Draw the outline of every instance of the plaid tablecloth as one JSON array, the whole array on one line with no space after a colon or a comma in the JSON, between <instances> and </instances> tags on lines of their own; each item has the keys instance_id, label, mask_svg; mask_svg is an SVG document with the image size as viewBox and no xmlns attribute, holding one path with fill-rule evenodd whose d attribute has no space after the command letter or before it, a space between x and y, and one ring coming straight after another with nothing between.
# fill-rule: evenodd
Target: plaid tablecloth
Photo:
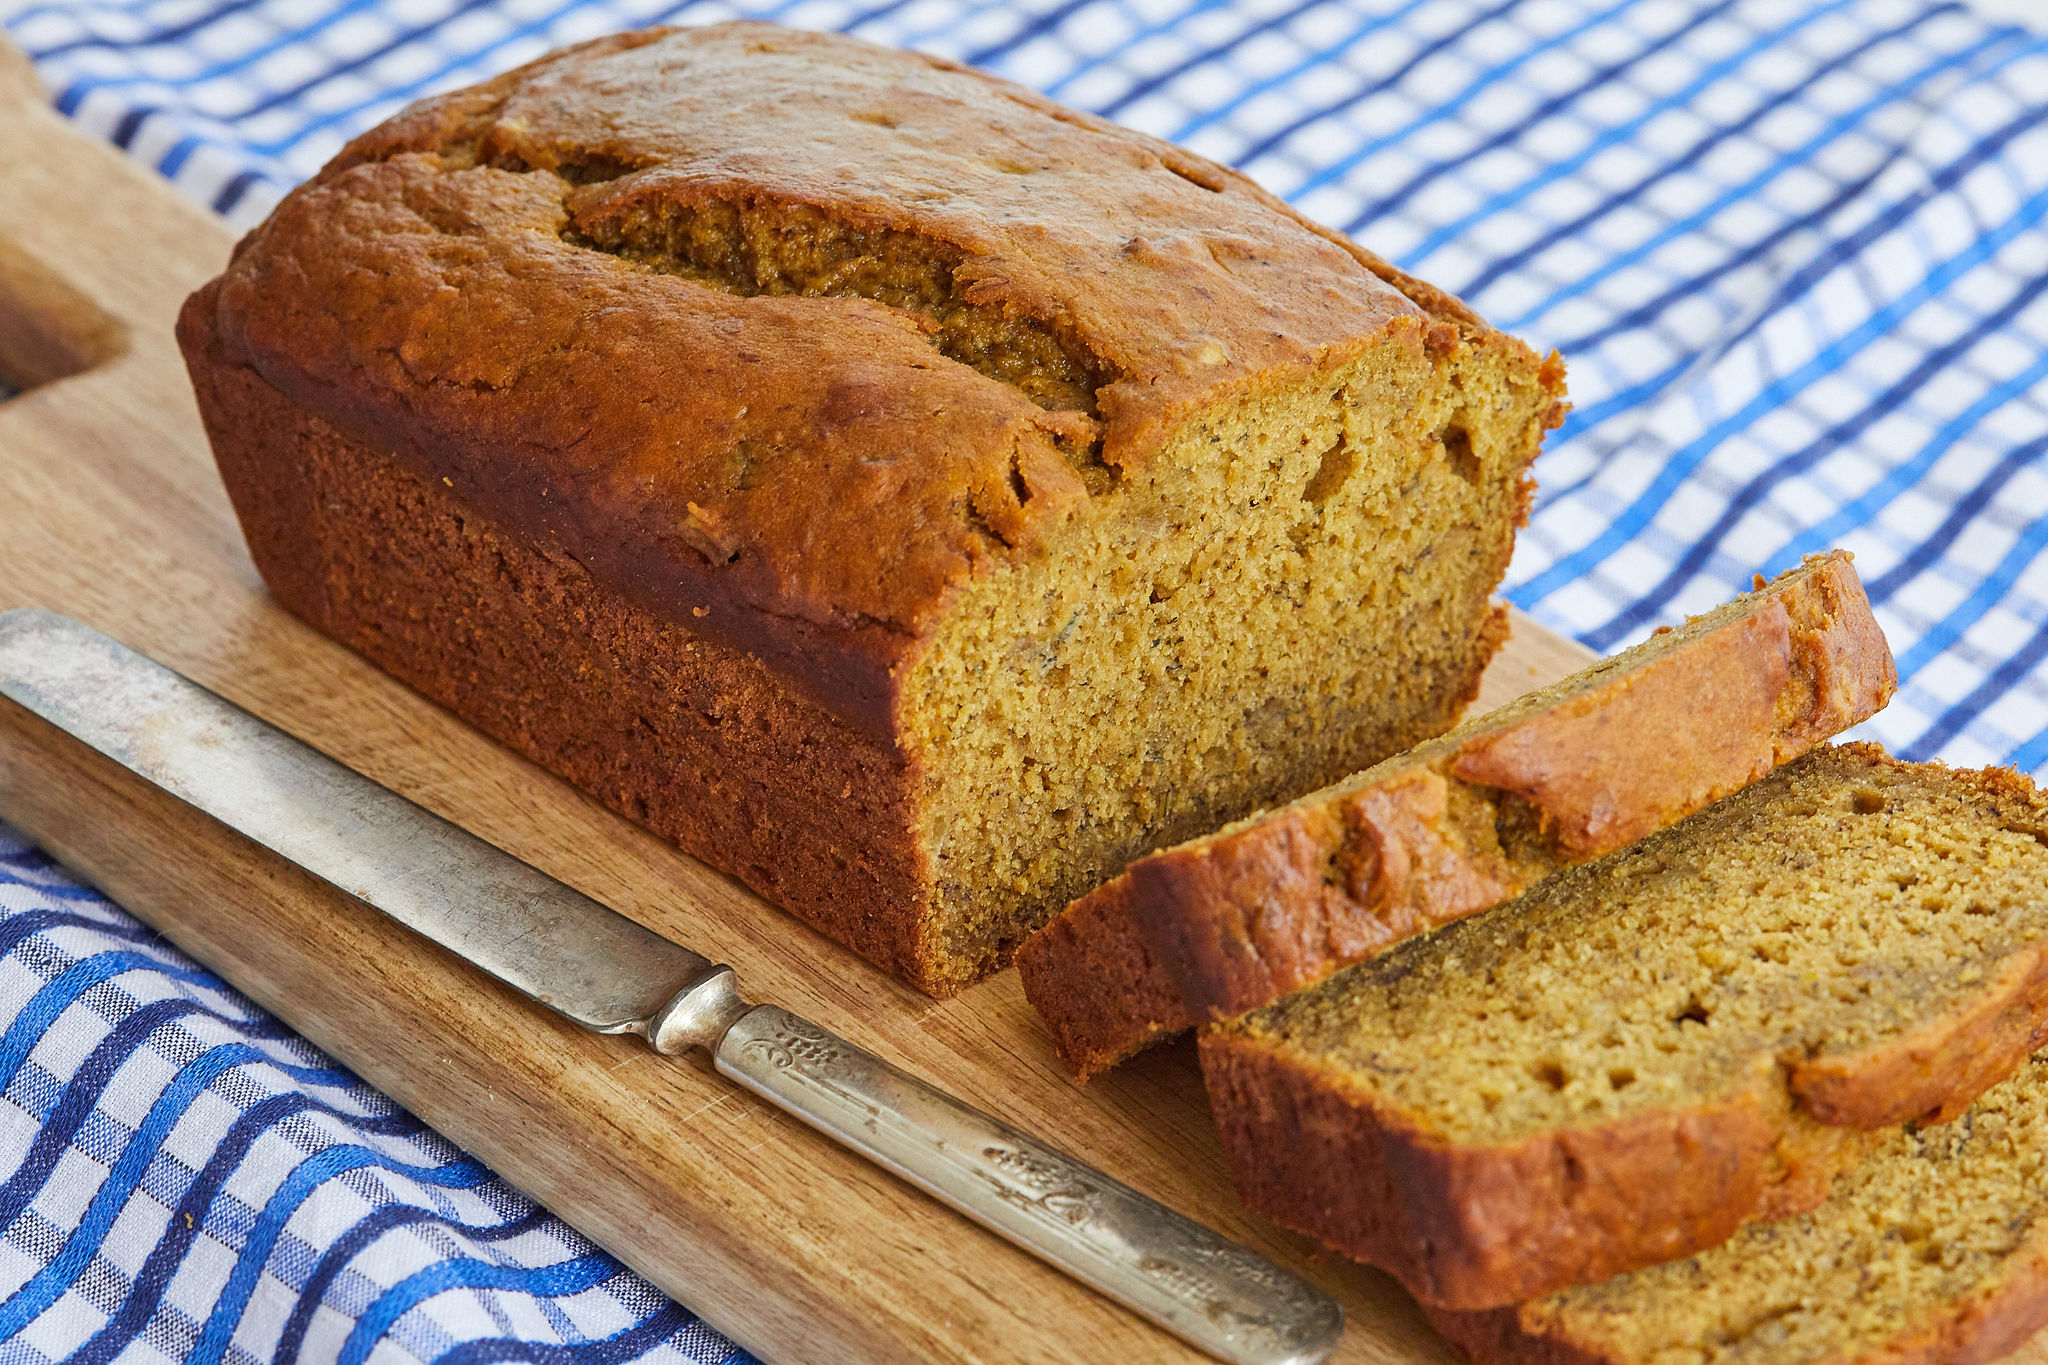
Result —
<instances>
[{"instance_id":1,"label":"plaid tablecloth","mask_svg":"<svg viewBox=\"0 0 2048 1365\"><path fill-rule=\"evenodd\" d=\"M1866 731L1908 756L2048 769L2048 48L2037 0L1418 0L1075 0L1019 6L942 0L742 6L543 0L229 0L9 6L0 18L32 55L57 105L240 224L253 222L346 138L420 93L480 78L564 42L657 20L763 16L944 52L1231 163L1570 362L1575 411L1537 467L1543 490L1509 576L1509 595L1540 618L1608 651L1824 546L1851 547L1901 662L1902 694ZM0 844L0 1171L0 1365L77 1358L727 1360L733 1348L23 847Z\"/></svg>"}]
</instances>

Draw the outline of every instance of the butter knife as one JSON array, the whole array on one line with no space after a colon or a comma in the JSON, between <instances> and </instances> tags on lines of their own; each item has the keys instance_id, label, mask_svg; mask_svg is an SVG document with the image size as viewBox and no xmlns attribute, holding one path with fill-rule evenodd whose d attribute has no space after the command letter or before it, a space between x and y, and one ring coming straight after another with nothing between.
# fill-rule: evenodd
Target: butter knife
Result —
<instances>
[{"instance_id":1,"label":"butter knife","mask_svg":"<svg viewBox=\"0 0 2048 1365\"><path fill-rule=\"evenodd\" d=\"M1329 1355L1343 1331L1342 1308L1311 1284L1001 1120L971 1108L838 1036L774 1005L747 1002L732 970L659 935L370 780L151 659L73 619L37 608L0 611L0 693L168 793L577 1023L596 1032L640 1034L664 1056L702 1047L723 1075L1057 1268L1218 1358L1247 1365L1308 1365Z\"/></svg>"}]
</instances>

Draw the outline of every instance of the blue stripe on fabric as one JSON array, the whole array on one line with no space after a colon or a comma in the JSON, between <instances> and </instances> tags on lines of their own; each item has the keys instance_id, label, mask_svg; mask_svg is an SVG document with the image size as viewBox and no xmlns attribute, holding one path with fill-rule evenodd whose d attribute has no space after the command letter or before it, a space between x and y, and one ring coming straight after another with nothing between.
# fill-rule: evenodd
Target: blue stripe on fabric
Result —
<instances>
[{"instance_id":1,"label":"blue stripe on fabric","mask_svg":"<svg viewBox=\"0 0 2048 1365\"><path fill-rule=\"evenodd\" d=\"M275 91L238 111L237 118L252 117L297 100L337 77L350 74L432 34L438 29L468 14L491 7L497 0L464 0L434 20L397 33L380 46L324 69L296 85ZM306 131L332 121L336 116L331 115L304 126L301 132L280 143L250 145L266 151L297 141ZM547 19L533 21L524 27L526 32L536 31L557 16L552 14ZM381 91L376 103L391 98L394 93L418 86L408 86ZM474 59L466 54L463 60L442 66L440 74ZM501 42L484 46L484 53L502 46Z\"/></svg>"},{"instance_id":2,"label":"blue stripe on fabric","mask_svg":"<svg viewBox=\"0 0 2048 1365\"><path fill-rule=\"evenodd\" d=\"M56 1256L0 1305L0 1339L12 1338L38 1317L83 1274L108 1231L126 1205L170 1131L195 1098L231 1067L249 1060L262 1060L262 1054L250 1044L238 1043L213 1047L183 1067L154 1103Z\"/></svg>"},{"instance_id":3,"label":"blue stripe on fabric","mask_svg":"<svg viewBox=\"0 0 2048 1365\"><path fill-rule=\"evenodd\" d=\"M1925 761L1935 756L1943 745L1960 733L1988 707L2034 670L2048 655L2048 624L2043 624L2015 654L2000 665L1963 699L1947 710L1920 736L1902 749L1901 756L1912 761ZM2038 736L2033 744L2042 742Z\"/></svg>"},{"instance_id":4,"label":"blue stripe on fabric","mask_svg":"<svg viewBox=\"0 0 2048 1365\"><path fill-rule=\"evenodd\" d=\"M496 1177L472 1158L436 1167L403 1163L369 1148L336 1146L317 1153L296 1167L266 1204L249 1235L194 1349L200 1359L217 1359L224 1353L286 1223L306 1199L323 1184L351 1170L371 1167L401 1173L424 1185L467 1189ZM540 1292L517 1283L514 1274L496 1286L526 1292ZM623 1268L604 1256L614 1276ZM536 1285L548 1282L544 1273L534 1277ZM80 1359L76 1365L95 1365L94 1361Z\"/></svg>"},{"instance_id":5,"label":"blue stripe on fabric","mask_svg":"<svg viewBox=\"0 0 2048 1365\"><path fill-rule=\"evenodd\" d=\"M1345 52L1372 33L1388 28L1415 12L1426 0L1410 0L1393 11L1368 17L1331 45L1331 52L1319 52L1271 76L1248 84L1243 90L1183 123L1171 135L1171 140L1182 143L1201 130L1230 116L1250 101L1296 79L1305 72L1330 64L1332 52ZM1347 106L1402 79L1429 55L1442 50L1475 28L1514 9L1522 0L1505 0L1453 33L1440 37L1415 54L1395 72L1345 97ZM1248 164L1283 137L1282 132L1268 135L1237 154L1238 165ZM1131 94L1109 106L1112 112L1126 106L1148 90Z\"/></svg>"},{"instance_id":6,"label":"blue stripe on fabric","mask_svg":"<svg viewBox=\"0 0 2048 1365\"><path fill-rule=\"evenodd\" d=\"M1326 164L1295 187L1290 195L1297 199L1338 180L1371 157L1414 136L1418 131L1447 119L1478 91L1549 51L1564 47L1639 4L1642 0L1625 0L1610 9L1599 11L1570 28L1537 43L1479 74L1459 91L1425 107L1422 113L1398 130L1363 143L1342 158ZM1331 117L1391 87L1428 57L1446 50L1483 25L1500 18L1518 6L1521 0L1507 0L1453 32L1430 41L1393 75L1302 116L1255 144L1238 159L1246 165L1290 136L1324 118Z\"/></svg>"},{"instance_id":7,"label":"blue stripe on fabric","mask_svg":"<svg viewBox=\"0 0 2048 1365\"><path fill-rule=\"evenodd\" d=\"M532 1343L505 1337L475 1340L458 1344L436 1358L433 1365L492 1365L505 1361L529 1362L533 1365L611 1365L638 1357L687 1324L691 1315L672 1302L646 1320L601 1340L574 1344Z\"/></svg>"},{"instance_id":8,"label":"blue stripe on fabric","mask_svg":"<svg viewBox=\"0 0 2048 1365\"><path fill-rule=\"evenodd\" d=\"M886 3L860 13L851 19L843 26L841 31L851 33L911 6L918 0L892 0ZM697 7L701 0L683 0L661 14L659 22L672 22L686 11Z\"/></svg>"},{"instance_id":9,"label":"blue stripe on fabric","mask_svg":"<svg viewBox=\"0 0 2048 1365\"><path fill-rule=\"evenodd\" d=\"M57 861L37 846L22 845L18 851L7 854L8 860L20 864L24 864L39 870L49 870L58 867ZM15 832L14 837L19 840L19 834Z\"/></svg>"},{"instance_id":10,"label":"blue stripe on fabric","mask_svg":"<svg viewBox=\"0 0 2048 1365\"><path fill-rule=\"evenodd\" d=\"M224 1012L207 1001L187 998L193 1014L238 1032L245 1038L266 1042L296 1041L297 1035L260 1010L240 1016ZM351 1089L361 1083L346 1069L328 1066L306 1066L279 1058L268 1052L258 1052L265 1064L301 1083L327 1088ZM0 1093L6 1090L30 1056L39 1036L17 1035L12 1027L0 1041ZM196 984L214 987L207 993L230 1002L247 1004L216 982L201 980ZM131 966L123 970L147 976L152 970L166 976L175 975L160 965ZM93 981L68 996L73 1004L100 981ZM127 955L105 954L80 961L83 966L107 957Z\"/></svg>"},{"instance_id":11,"label":"blue stripe on fabric","mask_svg":"<svg viewBox=\"0 0 2048 1365\"><path fill-rule=\"evenodd\" d=\"M127 972L154 971L191 984L211 984L206 975L173 967L153 958L125 950L98 954L79 961L40 989L0 1036L0 1092L4 1092L34 1046L61 1013L87 991Z\"/></svg>"},{"instance_id":12,"label":"blue stripe on fabric","mask_svg":"<svg viewBox=\"0 0 2048 1365\"><path fill-rule=\"evenodd\" d=\"M1741 185L1727 188L1702 208L1661 228L1643 241L1602 261L1598 267L1563 285L1539 307L1501 324L1505 327L1525 326L1558 304L1584 295L1622 270L1642 261L1669 244L1694 234L1727 208L1759 194L1772 180L1810 164L1829 144L1848 132L1861 132L1870 115L1919 90L1922 85L1999 47L2011 47L2003 37L1993 36L1946 56L1889 87L1868 102L1829 121L1819 134L1798 148L1777 157L1764 170ZM1888 155L1880 158L1870 175L1847 186L1857 193L1874 181L1903 145L1894 143ZM1851 198L1838 191L1821 206L1819 222ZM2020 54L2008 53L2004 59L1971 76L1979 79L2010 64ZM1741 250L1739 264L1758 258L1760 243ZM1684 292L1695 292L1706 277L1688 278ZM1808 222L1814 215L1804 215L1795 222ZM1782 228L1771 235L1781 241Z\"/></svg>"},{"instance_id":13,"label":"blue stripe on fabric","mask_svg":"<svg viewBox=\"0 0 2048 1365\"><path fill-rule=\"evenodd\" d=\"M1911 459L1887 472L1872 488L1854 498L1822 520L1798 533L1767 563L1764 572L1771 575L1797 564L1805 555L1825 549L1849 531L1864 524L1911 489L1945 453L1998 410L2048 378L2048 351L2044 351L2030 368L2014 378L2000 381L1959 415L1944 422L1933 437ZM2048 283L2048 275L2028 288L2038 298L2040 283Z\"/></svg>"},{"instance_id":14,"label":"blue stripe on fabric","mask_svg":"<svg viewBox=\"0 0 2048 1365\"><path fill-rule=\"evenodd\" d=\"M1712 126L1707 133L1628 186L1610 194L1582 214L1554 226L1525 245L1489 263L1460 287L1466 298L1478 295L1503 275L1522 266L1548 248L1581 233L1602 218L1639 200L1646 191L1693 167L1707 153L1756 127L1763 119L1805 96L1811 82L1841 70L1881 45L1901 39L1933 18L1937 11L1927 9L1901 25L1877 32L1816 66L1799 82L1758 103L1750 112L1732 123ZM1830 124L1831 133L1837 134L1897 97L1895 86ZM1830 137L1810 139L1799 152L1780 158L1773 166L1784 166L1792 155L1808 157ZM1684 220L1697 226L1706 219L1696 213ZM1753 177L1748 183L1751 190L1767 177ZM1507 329L1518 324L1496 320L1496 325ZM1610 271L1612 263L1603 261L1603 271Z\"/></svg>"},{"instance_id":15,"label":"blue stripe on fabric","mask_svg":"<svg viewBox=\"0 0 2048 1365\"><path fill-rule=\"evenodd\" d=\"M365 112L397 100L418 96L445 80L455 70L476 64L481 58L539 32L558 20L567 5L517 26L474 52L467 52L410 81L380 86L372 97L297 122L290 132L268 142L248 142L245 146L261 156L277 157L312 134L359 119ZM437 21L348 66L324 71L293 90L244 112L243 118L290 99L300 99L331 79L415 41L443 21ZM489 7L495 0L471 0L447 17L452 19L472 10Z\"/></svg>"},{"instance_id":16,"label":"blue stripe on fabric","mask_svg":"<svg viewBox=\"0 0 2048 1365\"><path fill-rule=\"evenodd\" d=\"M105 910L105 917L55 910L22 911L0 917L0 957L9 956L25 940L56 929L73 928L153 948L168 955L158 960L182 964L182 955L151 928L131 919L97 892L83 887L54 887L43 883L16 878L0 870L0 885L19 887L56 901L97 906ZM224 992L230 989L216 979L211 983Z\"/></svg>"},{"instance_id":17,"label":"blue stripe on fabric","mask_svg":"<svg viewBox=\"0 0 2048 1365\"><path fill-rule=\"evenodd\" d=\"M1122 46L1085 55L1057 79L1039 88L1049 97L1060 98L1060 92L1085 75L1110 64L1142 41L1179 29L1198 16L1231 8L1230 0L1202 0L1141 28ZM1203 48L1169 68L1143 79L1144 93L1222 55L1244 37L1269 30L1271 25L1328 4L1332 0L1306 0L1289 11L1242 31L1222 43ZM1123 94L1115 104L1095 107L1093 111L1108 118L1108 110L1119 106L1135 96L1137 86Z\"/></svg>"},{"instance_id":18,"label":"blue stripe on fabric","mask_svg":"<svg viewBox=\"0 0 2048 1365\"><path fill-rule=\"evenodd\" d=\"M2008 764L2022 773L2032 773L2048 761L2048 729L2044 729L2011 753L2007 760ZM2043 635L2048 637L2048 629L2044 629Z\"/></svg>"},{"instance_id":19,"label":"blue stripe on fabric","mask_svg":"<svg viewBox=\"0 0 2048 1365\"><path fill-rule=\"evenodd\" d=\"M91 48L130 50L155 46L176 41L194 35L222 18L258 7L265 0L219 0L190 21L162 27L133 38L116 40L96 34L30 52L37 61L65 55L73 51ZM78 18L75 7L45 5L24 8L6 16L9 25L21 25L33 18L57 14L74 20Z\"/></svg>"},{"instance_id":20,"label":"blue stripe on fabric","mask_svg":"<svg viewBox=\"0 0 2048 1365\"><path fill-rule=\"evenodd\" d=\"M20 944L40 934L49 928L77 926L97 931L101 926L95 918L62 911L38 910L10 914L0 921L0 958L11 956ZM0 877L0 882L40 890L39 885ZM96 895L90 899L98 900Z\"/></svg>"},{"instance_id":21,"label":"blue stripe on fabric","mask_svg":"<svg viewBox=\"0 0 2048 1365\"><path fill-rule=\"evenodd\" d=\"M550 1216L538 1206L516 1219L490 1226L470 1225L418 1206L395 1204L377 1208L348 1229L323 1251L314 1269L299 1288L299 1296L273 1350L271 1365L295 1365L304 1342L305 1334L333 1282L355 1256L394 1228L430 1223L445 1228L471 1241L489 1243L512 1239L546 1225Z\"/></svg>"},{"instance_id":22,"label":"blue stripe on fabric","mask_svg":"<svg viewBox=\"0 0 2048 1365\"><path fill-rule=\"evenodd\" d=\"M1775 287L1769 300L1753 310L1750 320L1730 335L1716 339L1714 354L1725 355L1773 316L1839 266L1851 260L2006 147L2011 140L2038 126L2048 109L2032 108L1973 145L1968 151L1929 176L1928 182L1820 251ZM1650 319L1680 298L1699 293L1703 285L1765 257L1797 230L1817 225L1868 187L1887 168L1881 164L1865 179L1847 187L1828 204L1779 233L1773 233L1596 332L1560 343L1561 347L1583 350ZM1620 411L1639 406L1699 360L1691 354L1652 377L1571 414L1555 439L1561 442ZM2016 53L1989 69L1995 71L2034 51ZM2048 42L2034 50L2048 51Z\"/></svg>"},{"instance_id":23,"label":"blue stripe on fabric","mask_svg":"<svg viewBox=\"0 0 2048 1365\"><path fill-rule=\"evenodd\" d=\"M1686 86L1658 97L1636 116L1601 130L1578 153L1559 159L1544 158L1537 174L1486 199L1478 209L1436 228L1404 256L1401 264L1405 270L1471 229L1480 220L1526 200L1535 192L1588 165L1594 158L1631 138L1659 115L1686 106L1730 74L1793 34L1853 4L1857 0L1831 0L1825 4L1803 10L1787 27L1760 35L1737 52L1708 65ZM1668 48L1688 33L1733 9L1740 0L1729 0L1725 5L1708 10L1638 54L1597 71L1594 79L1545 102L1521 124L1501 130L1474 149L1421 171L1399 190L1362 211L1352 222L1362 224L1448 171L1517 142L1588 93L1610 83L1646 57Z\"/></svg>"},{"instance_id":24,"label":"blue stripe on fabric","mask_svg":"<svg viewBox=\"0 0 2048 1365\"><path fill-rule=\"evenodd\" d=\"M146 1258L118 1312L69 1358L70 1365L104 1365L144 1329L225 1183L261 1135L286 1118L310 1111L331 1111L311 1096L291 1092L262 1099L238 1117L174 1210L167 1229ZM437 1167L406 1163L365 1147L338 1144L308 1156L279 1184L251 1229L190 1358L219 1360L285 1222L316 1188L347 1171L366 1168L384 1169L429 1186L471 1188L492 1178L480 1164L469 1158ZM4 1332L12 1301L0 1313L0 1332Z\"/></svg>"},{"instance_id":25,"label":"blue stripe on fabric","mask_svg":"<svg viewBox=\"0 0 2048 1365\"><path fill-rule=\"evenodd\" d=\"M1900 676L1909 678L1956 642L1997 604L2048 543L2048 516L2030 521L2000 561L1952 611L1925 632L1897 659Z\"/></svg>"},{"instance_id":26,"label":"blue stripe on fabric","mask_svg":"<svg viewBox=\"0 0 2048 1365\"><path fill-rule=\"evenodd\" d=\"M43 1117L27 1153L0 1188L0 1229L11 1228L42 1186L91 1114L118 1069L133 1056L158 1028L200 1008L196 1001L167 999L140 1006L108 1031L62 1087L57 1104Z\"/></svg>"},{"instance_id":27,"label":"blue stripe on fabric","mask_svg":"<svg viewBox=\"0 0 2048 1365\"><path fill-rule=\"evenodd\" d=\"M89 887L46 883L16 876L0 869L0 885L20 886L57 900L110 905L102 895Z\"/></svg>"},{"instance_id":28,"label":"blue stripe on fabric","mask_svg":"<svg viewBox=\"0 0 2048 1365\"><path fill-rule=\"evenodd\" d=\"M1707 286L1740 269L1768 258L1782 245L1800 234L1820 228L1843 208L1861 197L1883 174L1910 139L1910 132L1906 139L1887 145L1885 152L1864 176L1841 184L1837 192L1813 210L1788 220L1766 235L1732 253L1704 271L1684 277L1660 294L1614 317L1591 332L1559 342L1559 348L1584 353L1659 316L1680 300L1702 293ZM1639 393L1662 386L1655 380L1627 391ZM1665 372L1665 379L1683 369L1683 363ZM1601 405L1604 409L1616 406L1611 398Z\"/></svg>"},{"instance_id":29,"label":"blue stripe on fabric","mask_svg":"<svg viewBox=\"0 0 2048 1365\"><path fill-rule=\"evenodd\" d=\"M1562 303L1586 295L1620 271L1646 260L1670 244L1696 235L1718 215L1756 195L1781 176L1809 165L1822 151L1848 133L1869 138L1866 126L1870 116L1917 92L1926 83L1967 64L1991 49L2011 45L1996 38L1988 38L1923 66L1863 104L1828 121L1818 134L1796 149L1777 156L1764 169L1742 184L1726 187L1705 205L1671 222L1625 250L1605 255L1597 267L1560 286L1538 306L1499 324L1505 328L1527 326ZM1794 233L1819 225L1873 184L1904 146L1903 142L1891 144L1865 176L1842 184L1817 209L1785 222L1761 239L1739 249L1726 264L1690 277L1665 295L1667 302L1699 291L1706 283L1763 256ZM1613 322L1591 335L1601 341L1623 328ZM1980 77L2011 62L2011 56L1972 76ZM1581 338L1571 343L1582 349L1593 343ZM1643 317L1656 315L1638 308ZM1599 213L1612 211L1604 204Z\"/></svg>"},{"instance_id":30,"label":"blue stripe on fabric","mask_svg":"<svg viewBox=\"0 0 2048 1365\"><path fill-rule=\"evenodd\" d=\"M1929 351L1908 373L1851 415L1796 452L1778 460L1746 482L1707 531L1696 538L1663 579L1606 622L1582 635L1588 645L1603 650L1655 617L1716 552L1734 526L1780 483L1803 472L1862 434L1922 390L1927 383L2018 315L2048 290L2048 274L2033 279L1975 327L1941 347ZM1905 490L1961 438L2008 401L2048 376L2048 354L2043 354L2030 369L1993 386L1964 411L1944 422L1913 457L1886 475L1873 488L1800 534L1770 558L1763 571L1769 576L1797 564L1802 554L1825 548Z\"/></svg>"},{"instance_id":31,"label":"blue stripe on fabric","mask_svg":"<svg viewBox=\"0 0 2048 1365\"><path fill-rule=\"evenodd\" d=\"M153 83L176 88L191 88L240 72L256 69L266 59L301 45L346 19L376 8L379 0L347 0L330 11L313 17L301 26L294 28L280 28L278 35L269 41L178 77ZM74 82L57 99L58 108L67 114L75 112L86 96L94 90L117 88L128 83L128 78L98 78L89 76ZM45 54L31 53L35 57L40 58ZM118 48L119 44L101 44Z\"/></svg>"},{"instance_id":32,"label":"blue stripe on fabric","mask_svg":"<svg viewBox=\"0 0 2048 1365\"><path fill-rule=\"evenodd\" d=\"M61 1089L58 1103L43 1116L35 1141L17 1169L0 1188L0 1230L11 1226L39 1191L54 1165L93 1113L124 1062L165 1025L196 1015L237 1028L243 1024L200 1001L176 998L144 1004L113 1026ZM275 1070L299 1084L320 1088L353 1090L358 1083L351 1073L340 1069L298 1066L275 1058L250 1044L238 1043L226 1054L237 1064L255 1064ZM401 1110L388 1115L356 1114L322 1105L321 1109L360 1131L412 1137L426 1131L417 1119ZM23 1057L8 1056L6 1065L10 1077L18 1071ZM281 1031L266 1019L264 1032L274 1036ZM130 1146L144 1135L140 1128L130 1138Z\"/></svg>"},{"instance_id":33,"label":"blue stripe on fabric","mask_svg":"<svg viewBox=\"0 0 2048 1365\"><path fill-rule=\"evenodd\" d=\"M1508 595L1524 608L1589 571L1637 535L1706 456L1724 440L1746 428L1816 380L1836 370L1954 282L2041 219L2048 206L2048 191L2041 191L2024 202L2017 213L1978 238L1970 247L1934 267L1920 281L1788 374L1778 376L1731 416L1718 420L1674 453L1653 478L1647 488L1586 546L1561 557Z\"/></svg>"},{"instance_id":34,"label":"blue stripe on fabric","mask_svg":"<svg viewBox=\"0 0 2048 1365\"><path fill-rule=\"evenodd\" d=\"M186 135L174 142L168 151L159 158L156 164L158 171L167 177L174 177L179 173L190 156L202 146L208 145L207 140L195 135Z\"/></svg>"},{"instance_id":35,"label":"blue stripe on fabric","mask_svg":"<svg viewBox=\"0 0 2048 1365\"><path fill-rule=\"evenodd\" d=\"M1054 8L1031 19L1008 37L969 54L963 59L969 66L984 66L1039 37L1056 29L1076 14L1095 4L1098 0L1068 0Z\"/></svg>"},{"instance_id":36,"label":"blue stripe on fabric","mask_svg":"<svg viewBox=\"0 0 2048 1365\"><path fill-rule=\"evenodd\" d=\"M1989 473L1972 485L1954 504L1935 531L1913 547L1890 570L1864 583L1867 597L1874 604L1881 604L1943 556L1963 531L2017 475L2048 453L2048 435L2012 448Z\"/></svg>"},{"instance_id":37,"label":"blue stripe on fabric","mask_svg":"<svg viewBox=\"0 0 2048 1365\"><path fill-rule=\"evenodd\" d=\"M120 119L107 138L123 150L129 150L136 134L148 117L158 112L155 106L138 105L129 109Z\"/></svg>"},{"instance_id":38,"label":"blue stripe on fabric","mask_svg":"<svg viewBox=\"0 0 2048 1365\"><path fill-rule=\"evenodd\" d=\"M1556 115L1583 97L1612 83L1635 63L1670 47L1682 38L1734 9L1742 0L1723 0L1709 8L1694 11L1689 20L1622 60L1594 69L1590 78L1541 102L1531 113L1508 128L1501 129L1459 155L1430 162L1392 192L1379 197L1351 219L1344 230L1355 233L1387 209L1402 202L1440 176L1465 165L1488 152L1509 145L1526 134L1527 130ZM1831 7L1848 3L1852 0L1831 0Z\"/></svg>"},{"instance_id":39,"label":"blue stripe on fabric","mask_svg":"<svg viewBox=\"0 0 2048 1365\"><path fill-rule=\"evenodd\" d=\"M432 1297L457 1289L497 1289L544 1297L562 1297L586 1292L623 1272L623 1267L607 1254L594 1253L539 1268L496 1265L471 1258L450 1259L414 1273L385 1291L358 1319L337 1358L337 1365L361 1365L378 1342L405 1313Z\"/></svg>"},{"instance_id":40,"label":"blue stripe on fabric","mask_svg":"<svg viewBox=\"0 0 2048 1365\"><path fill-rule=\"evenodd\" d=\"M261 172L253 170L243 170L231 177L214 196L209 203L214 212L221 214L230 213L254 186L271 178Z\"/></svg>"}]
</instances>

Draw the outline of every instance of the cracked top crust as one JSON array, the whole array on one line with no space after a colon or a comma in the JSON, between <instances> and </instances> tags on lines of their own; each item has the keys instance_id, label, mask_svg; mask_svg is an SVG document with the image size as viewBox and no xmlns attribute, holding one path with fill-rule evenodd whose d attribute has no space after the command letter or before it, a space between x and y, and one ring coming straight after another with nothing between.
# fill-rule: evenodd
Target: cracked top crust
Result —
<instances>
[{"instance_id":1,"label":"cracked top crust","mask_svg":"<svg viewBox=\"0 0 2048 1365\"><path fill-rule=\"evenodd\" d=\"M1036 549L1074 510L1132 476L1197 408L1229 395L1298 382L1395 330L1436 351L1491 333L1456 301L1408 278L1217 165L948 62L835 36L738 23L627 34L566 50L475 88L423 102L355 141L240 245L226 274L188 303L186 325L344 433L420 462L464 499L692 630L756 654L829 710L870 733L889 733L900 672L959 584Z\"/></svg>"}]
</instances>

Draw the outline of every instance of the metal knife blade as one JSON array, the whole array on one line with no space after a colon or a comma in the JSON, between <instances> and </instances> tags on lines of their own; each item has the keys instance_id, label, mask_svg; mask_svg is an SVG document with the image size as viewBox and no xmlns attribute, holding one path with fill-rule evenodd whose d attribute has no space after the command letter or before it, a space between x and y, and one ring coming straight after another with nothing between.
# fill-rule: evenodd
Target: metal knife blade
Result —
<instances>
[{"instance_id":1,"label":"metal knife blade","mask_svg":"<svg viewBox=\"0 0 2048 1365\"><path fill-rule=\"evenodd\" d=\"M1309 1365L1326 1357L1342 1335L1343 1312L1329 1296L1289 1272L1004 1122L971 1108L843 1039L778 1007L744 1001L730 969L672 942L368 779L184 677L70 617L29 607L0 613L0 693L168 793L591 1030L641 1034L664 1055L704 1047L719 1072L1042 1259L1218 1358L1247 1365Z\"/></svg>"}]
</instances>

